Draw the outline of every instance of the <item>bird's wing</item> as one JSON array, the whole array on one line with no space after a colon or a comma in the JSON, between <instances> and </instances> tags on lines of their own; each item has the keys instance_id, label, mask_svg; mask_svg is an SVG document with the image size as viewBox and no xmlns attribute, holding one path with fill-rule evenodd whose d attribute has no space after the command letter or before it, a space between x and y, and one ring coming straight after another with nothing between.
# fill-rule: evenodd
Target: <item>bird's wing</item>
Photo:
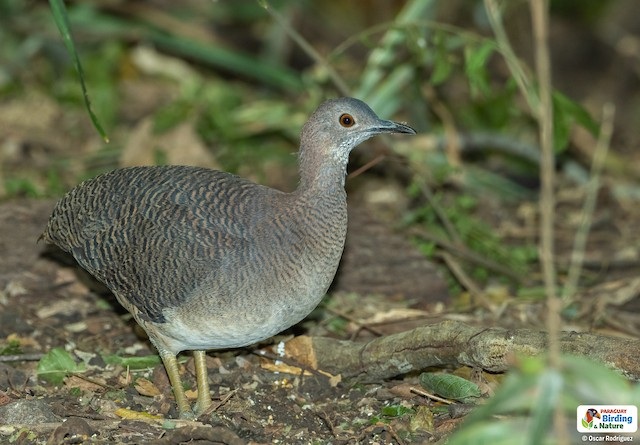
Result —
<instances>
[{"instance_id":1,"label":"bird's wing","mask_svg":"<svg viewBox=\"0 0 640 445\"><path fill-rule=\"evenodd\" d=\"M44 237L72 253L79 264L107 285L125 306L134 306L141 317L157 322L164 322L162 308L179 306L204 279L234 265L228 258L251 249L252 228L264 212L264 201L255 197L270 190L226 173L191 167L150 167L119 170L82 184L70 193L57 205ZM243 189L255 193L240 193Z\"/></svg>"}]
</instances>

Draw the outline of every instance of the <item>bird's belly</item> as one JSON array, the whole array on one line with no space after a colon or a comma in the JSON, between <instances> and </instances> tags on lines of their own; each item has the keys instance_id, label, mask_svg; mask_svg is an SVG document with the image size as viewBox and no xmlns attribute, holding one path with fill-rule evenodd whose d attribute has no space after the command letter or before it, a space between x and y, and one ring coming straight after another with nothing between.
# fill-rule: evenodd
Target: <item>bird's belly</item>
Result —
<instances>
[{"instance_id":1,"label":"bird's belly","mask_svg":"<svg viewBox=\"0 0 640 445\"><path fill-rule=\"evenodd\" d=\"M217 320L197 320L194 324L193 319L186 323L181 320L174 319L170 326L163 327L164 341L172 351L224 349L241 347L255 343L276 334L279 330L263 325L254 325L231 323L224 325Z\"/></svg>"},{"instance_id":2,"label":"bird's belly","mask_svg":"<svg viewBox=\"0 0 640 445\"><path fill-rule=\"evenodd\" d=\"M162 341L171 351L223 349L241 347L253 344L271 337L301 321L315 308L322 298L325 292L293 301L286 297L277 304L265 304L260 307L254 307L249 310L233 313L229 311L210 313L200 316L193 312L187 313L183 311L165 311L165 317L172 322L161 324Z\"/></svg>"}]
</instances>

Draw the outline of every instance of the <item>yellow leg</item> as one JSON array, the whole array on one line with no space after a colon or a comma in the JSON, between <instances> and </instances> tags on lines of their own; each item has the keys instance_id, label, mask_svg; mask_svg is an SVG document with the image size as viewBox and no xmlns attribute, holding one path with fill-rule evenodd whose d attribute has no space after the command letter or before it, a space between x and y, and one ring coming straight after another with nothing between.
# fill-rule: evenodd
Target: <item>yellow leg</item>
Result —
<instances>
[{"instance_id":1,"label":"yellow leg","mask_svg":"<svg viewBox=\"0 0 640 445\"><path fill-rule=\"evenodd\" d=\"M196 404L194 409L196 417L204 413L212 404L208 379L208 373L206 363L206 355L205 351L195 350L193 353L195 365L197 388L198 392Z\"/></svg>"},{"instance_id":2,"label":"yellow leg","mask_svg":"<svg viewBox=\"0 0 640 445\"><path fill-rule=\"evenodd\" d=\"M176 402L180 418L187 419L193 419L194 417L184 391L178 370L178 366L176 356L169 352L165 351L159 351L170 381Z\"/></svg>"}]
</instances>

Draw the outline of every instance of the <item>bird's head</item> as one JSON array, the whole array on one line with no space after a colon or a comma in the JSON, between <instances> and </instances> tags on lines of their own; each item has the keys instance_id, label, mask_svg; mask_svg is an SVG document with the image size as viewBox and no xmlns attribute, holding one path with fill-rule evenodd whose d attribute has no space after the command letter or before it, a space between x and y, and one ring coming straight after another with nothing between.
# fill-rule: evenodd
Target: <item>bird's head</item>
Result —
<instances>
[{"instance_id":1,"label":"bird's head","mask_svg":"<svg viewBox=\"0 0 640 445\"><path fill-rule=\"evenodd\" d=\"M379 118L369 106L360 100L353 98L346 97L324 101L311 116L303 128L301 138L301 150L324 150L323 156L329 156L341 163L346 165L350 151L364 141L376 135L386 133L395 133L416 134L415 130L407 125Z\"/></svg>"}]
</instances>

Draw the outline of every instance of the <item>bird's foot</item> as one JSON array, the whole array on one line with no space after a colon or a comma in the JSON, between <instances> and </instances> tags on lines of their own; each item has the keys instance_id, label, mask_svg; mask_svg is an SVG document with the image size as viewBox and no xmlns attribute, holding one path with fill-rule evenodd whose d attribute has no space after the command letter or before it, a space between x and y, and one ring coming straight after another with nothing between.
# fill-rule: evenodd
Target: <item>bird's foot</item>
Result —
<instances>
[{"instance_id":1,"label":"bird's foot","mask_svg":"<svg viewBox=\"0 0 640 445\"><path fill-rule=\"evenodd\" d=\"M186 420L194 421L197 419L198 415L191 411L192 410L188 410L179 413L179 419Z\"/></svg>"},{"instance_id":2,"label":"bird's foot","mask_svg":"<svg viewBox=\"0 0 640 445\"><path fill-rule=\"evenodd\" d=\"M195 415L196 418L202 415L207 413L209 409L212 405L212 400L208 397L206 398L198 398L197 402L194 407L194 411Z\"/></svg>"}]
</instances>

